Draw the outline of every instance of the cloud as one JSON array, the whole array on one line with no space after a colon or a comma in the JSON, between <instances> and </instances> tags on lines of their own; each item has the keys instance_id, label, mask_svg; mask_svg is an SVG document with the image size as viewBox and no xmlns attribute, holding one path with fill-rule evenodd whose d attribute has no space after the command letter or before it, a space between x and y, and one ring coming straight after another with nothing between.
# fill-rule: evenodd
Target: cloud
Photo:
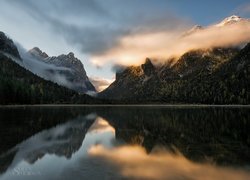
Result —
<instances>
[{"instance_id":1,"label":"cloud","mask_svg":"<svg viewBox=\"0 0 250 180\"><path fill-rule=\"evenodd\" d=\"M97 77L90 77L89 79L91 82L95 87L98 92L99 92L105 89L116 79L112 78L114 79L108 79Z\"/></svg>"},{"instance_id":2,"label":"cloud","mask_svg":"<svg viewBox=\"0 0 250 180\"><path fill-rule=\"evenodd\" d=\"M194 25L191 21L185 18L181 18L169 9L169 2L160 0L143 0L129 0L125 1L107 0L71 0L46 0L42 1L28 0L24 1L16 0L9 1L5 0L5 3L11 4L26 13L35 20L44 26L48 27L49 32L57 36L63 37L64 40L74 48L78 49L85 55L89 57L91 62L98 67L107 64L130 65L137 65L143 63L146 57L155 58L164 62L170 57L179 56L188 51L199 48L211 48L219 46L228 47L226 46L242 44L249 41L249 24L239 24L221 28L210 26L205 30L183 37L183 34ZM241 12L249 12L249 3L241 7Z\"/></svg>"},{"instance_id":3,"label":"cloud","mask_svg":"<svg viewBox=\"0 0 250 180\"><path fill-rule=\"evenodd\" d=\"M22 1L16 0L12 0L11 3L26 12L37 21L49 27L54 34L63 36L68 43L78 48L84 53L90 55L96 55L101 54L117 46L122 37L144 32L153 32L178 28L180 26L186 26L186 21L174 15L169 10L166 2L158 1L158 3L148 0L144 0L143 3L138 0L129 0L125 2L121 1L109 0L105 1L99 0L75 0L71 1L67 0L60 0L62 1L52 0L37 1L31 0Z\"/></svg>"},{"instance_id":4,"label":"cloud","mask_svg":"<svg viewBox=\"0 0 250 180\"><path fill-rule=\"evenodd\" d=\"M82 84L69 81L66 75L65 76L62 72L69 74L71 74L73 73L72 69L66 67L62 67L51 64L46 63L44 62L40 59L36 58L30 54L29 54L27 50L22 47L19 43L15 43L18 49L20 55L22 59L22 63L20 65L32 72L40 77L58 84L59 85L61 85L70 89L76 89L76 87L80 87L83 85ZM15 62L19 62L16 60L15 60L12 56L12 58Z\"/></svg>"},{"instance_id":5,"label":"cloud","mask_svg":"<svg viewBox=\"0 0 250 180\"><path fill-rule=\"evenodd\" d=\"M192 162L187 159L181 155L174 155L164 151L153 154L147 154L145 150L141 147L137 146L125 146L111 149L107 149L100 145L91 147L88 153L92 156L102 158L115 165L121 172L121 174L127 178L142 179L203 179L210 180L230 179L234 180L241 179L250 179L250 174L246 171L242 171L229 168L225 168L213 166L208 164L200 164Z\"/></svg>"},{"instance_id":6,"label":"cloud","mask_svg":"<svg viewBox=\"0 0 250 180\"><path fill-rule=\"evenodd\" d=\"M92 60L94 64L101 66L106 63L111 62L115 64L128 65L138 65L144 62L146 57L160 60L161 62L165 62L170 58L174 57L178 57L188 51L198 49L206 49L218 47L228 47L241 45L246 43L250 41L250 21L245 20L240 22L229 25L221 26L222 27L214 26L210 26L202 30L197 31L185 36L183 34L186 32L182 30L156 32L142 33L135 34L122 37L119 41L119 45L107 51L102 54L96 56L92 56Z\"/></svg>"},{"instance_id":7,"label":"cloud","mask_svg":"<svg viewBox=\"0 0 250 180\"><path fill-rule=\"evenodd\" d=\"M115 130L105 119L98 117L88 130L88 133L99 134L106 132L110 132L111 133L115 136Z\"/></svg>"}]
</instances>

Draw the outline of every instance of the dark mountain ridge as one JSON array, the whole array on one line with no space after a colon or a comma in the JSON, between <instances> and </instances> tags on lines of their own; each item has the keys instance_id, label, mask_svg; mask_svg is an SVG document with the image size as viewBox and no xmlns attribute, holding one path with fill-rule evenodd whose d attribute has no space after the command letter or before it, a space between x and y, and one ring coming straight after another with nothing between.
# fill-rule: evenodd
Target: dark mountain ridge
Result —
<instances>
[{"instance_id":1,"label":"dark mountain ridge","mask_svg":"<svg viewBox=\"0 0 250 180\"><path fill-rule=\"evenodd\" d=\"M98 101L93 98L89 96L84 94L80 95L73 91L49 81L47 81L41 78L20 66L16 63L1 53L0 54L0 104L45 104L80 103L84 104L93 103L98 103Z\"/></svg>"},{"instance_id":2,"label":"dark mountain ridge","mask_svg":"<svg viewBox=\"0 0 250 180\"><path fill-rule=\"evenodd\" d=\"M19 53L12 40L8 38L2 32L0 35L0 61L1 65L0 70L0 76L1 104L29 104L52 103L112 103L116 104L131 103L185 103L218 104L250 104L249 80L250 44L246 45L243 49L231 48L218 48L202 50L194 50L186 53L174 62L172 61L157 66L153 64L149 58L146 59L145 63L140 66L132 66L121 69L116 74L116 80L106 89L97 95L98 99L85 95L81 95L59 85L39 77L10 59L6 54L13 56L21 61ZM84 68L79 59L75 58L73 53L56 57L50 57L38 48L34 48L29 54L38 57L37 60L59 68L55 70L47 68L46 70L50 76L56 73L66 75L70 81L74 84L82 80L88 80ZM73 74L68 74L67 68L72 68ZM83 77L79 79L77 77L80 73Z\"/></svg>"},{"instance_id":3,"label":"dark mountain ridge","mask_svg":"<svg viewBox=\"0 0 250 180\"><path fill-rule=\"evenodd\" d=\"M40 77L26 69L18 63L13 60L8 56L15 57L21 61L19 53L17 49L12 40L7 37L4 33L0 33L0 104L46 104L79 103L83 104L96 103L101 103L102 101L89 96L85 94L80 95L74 91L64 87L60 86L57 84L46 80Z\"/></svg>"},{"instance_id":4,"label":"dark mountain ridge","mask_svg":"<svg viewBox=\"0 0 250 180\"><path fill-rule=\"evenodd\" d=\"M208 50L197 50L186 53L177 60L176 63L167 63L164 65L158 67L153 65L151 61L147 58L145 63L140 66L127 68L116 76L116 80L105 90L100 93L98 97L110 99L121 99L127 102L154 103L194 103L217 104L250 104L249 79L250 44L240 50L236 48L216 48Z\"/></svg>"}]
</instances>

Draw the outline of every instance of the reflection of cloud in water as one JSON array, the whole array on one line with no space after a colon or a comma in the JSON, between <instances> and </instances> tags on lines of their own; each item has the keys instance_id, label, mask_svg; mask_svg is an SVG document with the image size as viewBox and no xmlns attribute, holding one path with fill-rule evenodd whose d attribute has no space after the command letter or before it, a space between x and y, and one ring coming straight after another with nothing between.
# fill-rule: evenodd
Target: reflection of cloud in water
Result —
<instances>
[{"instance_id":1,"label":"reflection of cloud in water","mask_svg":"<svg viewBox=\"0 0 250 180\"><path fill-rule=\"evenodd\" d=\"M16 150L17 152L14 158L10 167L9 168L13 168L21 162L25 161L33 165L37 160L42 159L46 155L55 155L59 157L63 157L70 158L74 153L78 151L81 146L82 142L84 138L89 125L88 121L83 117L80 116L75 119L47 130L42 131L34 135L21 143L15 147L11 151Z\"/></svg>"},{"instance_id":2,"label":"reflection of cloud in water","mask_svg":"<svg viewBox=\"0 0 250 180\"><path fill-rule=\"evenodd\" d=\"M95 122L93 124L88 131L88 133L97 133L112 132L114 134L115 134L115 130L107 121L102 118L98 117L100 118L97 118Z\"/></svg>"},{"instance_id":3,"label":"reflection of cloud in water","mask_svg":"<svg viewBox=\"0 0 250 180\"><path fill-rule=\"evenodd\" d=\"M41 132L26 140L13 149L17 151L13 160L4 174L0 176L0 180L11 180L16 179L21 180L38 179L36 180L45 179L73 179L88 179L91 177L94 179L100 179L103 177L109 176L113 178L119 175L114 172L109 175L110 169L104 162L99 161L95 161L95 159L88 156L88 151L93 145L100 144L110 148L114 146L113 142L115 141L115 130L107 121L101 118L96 118L95 114L91 114L85 117L79 117L66 123L62 124L50 129ZM89 129L89 120L92 124L92 120L95 120ZM32 173L32 176L27 176L27 173ZM21 176L20 174L25 174Z\"/></svg>"},{"instance_id":4,"label":"reflection of cloud in water","mask_svg":"<svg viewBox=\"0 0 250 180\"><path fill-rule=\"evenodd\" d=\"M108 161L112 163L120 168L121 172L125 177L143 179L201 179L205 180L228 179L237 180L241 179L245 180L250 179L250 172L249 172L227 168L218 167L207 164L200 164L189 161L184 156L180 155L175 155L165 152L154 154L148 155L144 149L138 146L125 146L111 149L107 149L100 145L98 145L93 147L89 150L89 154L93 156L103 158Z\"/></svg>"},{"instance_id":5,"label":"reflection of cloud in water","mask_svg":"<svg viewBox=\"0 0 250 180\"><path fill-rule=\"evenodd\" d=\"M250 179L250 172L248 173L243 171L226 168L217 167L206 164L199 164L191 162L181 155L174 155L166 152L154 153L148 155L143 147L135 146L119 146L119 142L115 136L115 129L104 119L93 114L84 117L79 117L73 120L55 127L41 132L28 139L16 147L17 152L13 160L6 173L0 176L0 180L11 180L16 179L20 180L66 179L123 179L124 177L130 179L214 179ZM22 173L23 170L28 170L28 173L33 173L32 176L20 176L15 173Z\"/></svg>"}]
</instances>

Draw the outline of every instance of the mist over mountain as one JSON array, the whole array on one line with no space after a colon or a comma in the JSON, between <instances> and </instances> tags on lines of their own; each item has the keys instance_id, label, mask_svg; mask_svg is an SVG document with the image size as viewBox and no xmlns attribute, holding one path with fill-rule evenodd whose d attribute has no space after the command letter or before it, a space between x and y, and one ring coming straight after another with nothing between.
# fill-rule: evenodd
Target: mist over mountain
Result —
<instances>
[{"instance_id":1,"label":"mist over mountain","mask_svg":"<svg viewBox=\"0 0 250 180\"><path fill-rule=\"evenodd\" d=\"M243 179L250 180L250 14L250 0L177 1L173 0L24 0L0 0L0 143L0 180L20 180L67 179L71 180L94 179L203 179L212 180Z\"/></svg>"},{"instance_id":2,"label":"mist over mountain","mask_svg":"<svg viewBox=\"0 0 250 180\"><path fill-rule=\"evenodd\" d=\"M216 44L209 48L202 44L189 51L186 51L182 56L169 58L164 61L157 59L147 58L145 62L139 66L134 65L128 66L123 66L119 64L113 70L117 70L115 82L113 82L97 77L89 79L82 63L72 52L66 55L55 56L51 57L37 47L27 51L18 44L18 51L12 40L8 38L2 33L1 37L2 43L0 51L6 56L24 68L45 79L66 87L80 93L86 93L94 95L111 103L193 103L216 104L249 104L250 100L249 83L249 44L246 45L248 38L243 31L242 37L233 37L232 42L236 38L242 39L235 44ZM212 31L212 34L221 30L225 33L225 29L219 29L224 26L228 29L240 26L249 25L249 19L245 19L237 16L231 16L216 24L208 27L196 26L183 34L183 38L192 38L198 36L203 36ZM97 94L95 88L92 84L93 82L101 92Z\"/></svg>"},{"instance_id":3,"label":"mist over mountain","mask_svg":"<svg viewBox=\"0 0 250 180\"><path fill-rule=\"evenodd\" d=\"M40 75L46 71L71 71L71 69L64 67L58 67L52 64L48 64L34 59L35 58L26 58L22 59L15 45L12 40L7 37L4 33L1 33L0 44L0 104L42 104L71 103L97 103L99 102L85 94L80 95L76 92L67 88L60 86L56 83L47 80L43 77ZM32 72L31 70L35 71L36 73ZM51 72L50 75L54 75Z\"/></svg>"},{"instance_id":4,"label":"mist over mountain","mask_svg":"<svg viewBox=\"0 0 250 180\"><path fill-rule=\"evenodd\" d=\"M117 46L109 50L104 53L95 55L92 59L93 63L101 66L111 62L111 63L128 66L132 65L137 66L143 63L146 57L156 60L159 63L164 63L170 59L178 60L178 58L187 52L194 50L215 48L222 47L226 48L229 47L244 47L250 40L250 19L233 15L221 20L217 23L213 23L209 25L205 26L198 25L173 29L175 30L158 31L139 33L131 35L129 34L121 38Z\"/></svg>"},{"instance_id":5,"label":"mist over mountain","mask_svg":"<svg viewBox=\"0 0 250 180\"><path fill-rule=\"evenodd\" d=\"M1 52L16 62L20 65L29 70L35 74L47 80L49 80L63 86L73 90L77 92L82 93L96 92L95 88L89 80L83 65L80 60L76 58L72 52L66 55L61 55L57 57L53 56L54 57L49 57L46 53L41 51L38 47L36 47L28 51L26 51L20 44L14 45L16 44L1 31L0 37L1 43Z\"/></svg>"},{"instance_id":6,"label":"mist over mountain","mask_svg":"<svg viewBox=\"0 0 250 180\"><path fill-rule=\"evenodd\" d=\"M66 55L62 54L63 55L57 56L49 57L46 53L41 51L38 47L36 47L20 55L24 58L22 59L27 59L27 66L29 66L32 72L33 72L48 80L50 80L59 84L66 87L81 93L91 92L95 92L96 91L94 86L90 82L83 65L80 60L76 58L72 52ZM43 73L40 69L36 69L36 65L31 65L31 63L44 64L44 66ZM28 60L34 61L36 62L31 62Z\"/></svg>"},{"instance_id":7,"label":"mist over mountain","mask_svg":"<svg viewBox=\"0 0 250 180\"><path fill-rule=\"evenodd\" d=\"M245 32L240 33L241 37L237 35L238 32L231 32L230 28L241 27L250 25L250 20L233 15L216 24L207 27L203 27L199 25L195 26L188 31L181 35L181 39L185 40L189 39L191 44L186 43L192 47L193 43L197 43L193 48L193 50L187 51L182 55L163 60L147 58L143 64L129 66L116 72L116 80L106 89L99 94L99 97L110 99L122 99L129 102L151 103L155 102L178 103L194 103L217 104L249 104L249 95L250 97L249 86L249 44L247 45L249 38ZM199 41L204 37L204 42L198 46ZM218 38L217 43L213 37L215 34ZM219 37L222 32L228 35ZM231 36L228 40L225 36ZM182 47L182 43L176 44ZM233 44L228 42L232 40Z\"/></svg>"},{"instance_id":8,"label":"mist over mountain","mask_svg":"<svg viewBox=\"0 0 250 180\"><path fill-rule=\"evenodd\" d=\"M250 43L242 49L234 48L216 48L208 50L198 50L187 52L176 61L176 63L169 62L159 66L154 65L150 59L146 59L145 63L140 66L131 66L122 71L116 73L116 80L106 89L99 94L99 97L108 99L112 98L134 103L138 102L143 103L155 103L159 102L164 103L193 103L216 104L249 104L250 100L249 82L250 74Z\"/></svg>"}]
</instances>

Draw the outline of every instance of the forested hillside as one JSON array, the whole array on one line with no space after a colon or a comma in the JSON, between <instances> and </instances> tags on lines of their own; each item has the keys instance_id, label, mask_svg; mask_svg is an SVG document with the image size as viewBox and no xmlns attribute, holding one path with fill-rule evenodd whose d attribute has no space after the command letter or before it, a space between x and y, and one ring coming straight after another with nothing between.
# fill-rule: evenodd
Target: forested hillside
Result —
<instances>
[{"instance_id":1,"label":"forested hillside","mask_svg":"<svg viewBox=\"0 0 250 180\"><path fill-rule=\"evenodd\" d=\"M50 104L59 103L98 103L97 100L85 94L81 95L73 91L58 85L49 81L47 81L35 75L29 71L20 66L7 57L0 53L0 104L45 104L52 103Z\"/></svg>"},{"instance_id":2,"label":"forested hillside","mask_svg":"<svg viewBox=\"0 0 250 180\"><path fill-rule=\"evenodd\" d=\"M210 50L198 50L189 52L180 57L174 65L169 63L158 67L153 65L149 58L145 63L140 66L131 66L122 71L117 73L115 81L105 90L99 94L99 97L106 98L119 99L131 103L191 103L214 104L250 104L250 44L249 44L241 50L229 48L218 48Z\"/></svg>"}]
</instances>

